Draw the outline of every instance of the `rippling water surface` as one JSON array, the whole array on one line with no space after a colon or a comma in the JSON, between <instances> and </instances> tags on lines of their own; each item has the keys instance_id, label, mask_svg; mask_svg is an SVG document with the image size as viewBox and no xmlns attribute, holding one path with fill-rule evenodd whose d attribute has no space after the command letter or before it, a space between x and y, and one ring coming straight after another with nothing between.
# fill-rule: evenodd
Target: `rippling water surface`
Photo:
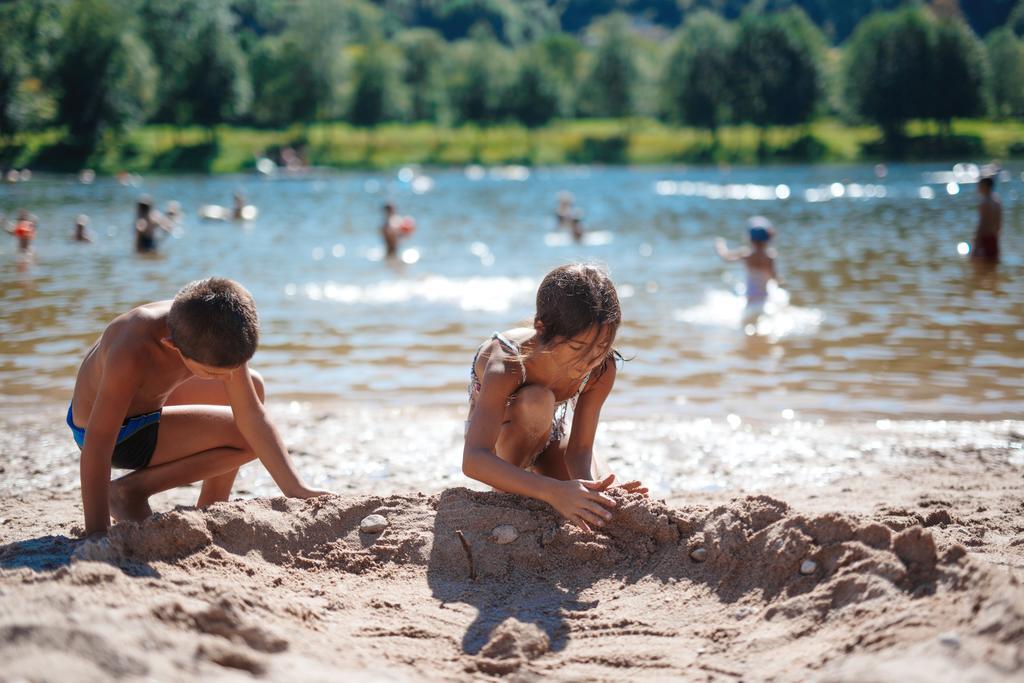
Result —
<instances>
[{"instance_id":1,"label":"rippling water surface","mask_svg":"<svg viewBox=\"0 0 1024 683\"><path fill-rule=\"evenodd\" d=\"M492 332L530 318L536 285L549 268L572 259L607 263L620 291L625 320L617 343L627 358L605 412L622 417L661 414L769 419L892 417L1019 418L1024 401L1024 238L1017 198L1023 168L1009 167L999 188L1005 204L1004 261L997 269L979 269L957 253L957 243L970 239L976 215L975 186L949 175L943 165L891 166L882 178L868 165L764 168L556 169L506 173L429 171L424 174L315 174L299 179L148 177L136 188L105 179L84 186L72 178L35 176L30 182L0 187L0 210L9 215L23 206L39 216L36 262L27 265L16 256L12 237L0 242L0 399L9 406L69 396L80 357L111 318L135 304L171 296L186 281L214 273L239 279L254 293L262 315L263 343L255 361L277 398L354 401L370 405L461 406L473 349ZM742 267L718 261L711 242L719 234L737 244L750 215L765 214L776 224L782 289L773 293L774 313L753 324L743 321ZM133 200L145 191L162 207L169 199L182 202L187 216L178 237L166 240L158 258L140 258L132 252ZM405 245L406 265L382 262L378 233L381 203L389 197L417 221L417 232ZM552 231L556 193L572 191L592 233L580 246ZM201 222L195 215L199 204L229 202L238 188L261 210L252 224ZM89 213L98 241L86 246L69 240L75 214Z\"/></svg>"}]
</instances>

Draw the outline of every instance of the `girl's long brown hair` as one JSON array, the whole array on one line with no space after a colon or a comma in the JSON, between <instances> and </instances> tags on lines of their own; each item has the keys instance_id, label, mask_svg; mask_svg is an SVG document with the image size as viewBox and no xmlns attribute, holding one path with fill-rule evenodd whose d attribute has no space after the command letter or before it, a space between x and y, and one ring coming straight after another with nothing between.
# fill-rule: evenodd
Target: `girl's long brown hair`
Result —
<instances>
[{"instance_id":1,"label":"girl's long brown hair","mask_svg":"<svg viewBox=\"0 0 1024 683\"><path fill-rule=\"evenodd\" d=\"M621 311L615 287L606 271L598 266L586 264L567 264L556 268L546 275L537 291L535 321L541 323L538 340L543 344L549 344L557 338L568 339L585 332L596 325L600 328L600 333L594 337L593 345L599 344L607 336L613 341L621 321ZM598 376L605 371L608 360L621 359L621 355L613 349L598 370Z\"/></svg>"}]
</instances>

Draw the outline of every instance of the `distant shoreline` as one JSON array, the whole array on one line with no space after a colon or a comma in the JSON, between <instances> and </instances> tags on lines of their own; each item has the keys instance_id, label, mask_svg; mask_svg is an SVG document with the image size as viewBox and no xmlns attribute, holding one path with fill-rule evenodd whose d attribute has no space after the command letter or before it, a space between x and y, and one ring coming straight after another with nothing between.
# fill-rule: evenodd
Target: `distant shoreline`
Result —
<instances>
[{"instance_id":1,"label":"distant shoreline","mask_svg":"<svg viewBox=\"0 0 1024 683\"><path fill-rule=\"evenodd\" d=\"M443 127L432 124L387 124L372 128L358 128L342 123L297 124L285 130L219 126L212 130L152 124L106 140L99 149L87 155L63 142L62 130L51 130L21 134L0 151L0 168L30 168L35 171L75 172L88 167L103 175L120 172L221 174L255 171L258 160L264 156L276 161L280 150L290 147L299 152L309 166L351 170L382 170L410 164L450 167L511 164L537 167L578 164L647 165L682 163L725 164L753 164L952 160L987 158L1006 159L1024 156L1024 121L956 120L948 137L937 136L932 125L921 121L908 126L908 137L896 145L883 143L877 127L847 125L829 118L805 126L766 128L762 147L760 131L752 126L728 126L720 129L716 145L709 131L668 125L646 118L617 120L570 120L531 130L519 125Z\"/></svg>"}]
</instances>

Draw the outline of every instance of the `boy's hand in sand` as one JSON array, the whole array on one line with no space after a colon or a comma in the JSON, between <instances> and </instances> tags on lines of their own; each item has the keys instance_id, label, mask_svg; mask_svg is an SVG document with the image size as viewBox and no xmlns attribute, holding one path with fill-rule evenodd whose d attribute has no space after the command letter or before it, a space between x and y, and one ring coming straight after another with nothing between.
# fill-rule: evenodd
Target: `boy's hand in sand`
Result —
<instances>
[{"instance_id":1,"label":"boy's hand in sand","mask_svg":"<svg viewBox=\"0 0 1024 683\"><path fill-rule=\"evenodd\" d=\"M595 527L603 527L612 516L611 510L617 506L616 501L604 493L614 480L614 475L609 475L601 481L578 479L556 482L547 501L553 507L564 517L586 531L590 531Z\"/></svg>"}]
</instances>

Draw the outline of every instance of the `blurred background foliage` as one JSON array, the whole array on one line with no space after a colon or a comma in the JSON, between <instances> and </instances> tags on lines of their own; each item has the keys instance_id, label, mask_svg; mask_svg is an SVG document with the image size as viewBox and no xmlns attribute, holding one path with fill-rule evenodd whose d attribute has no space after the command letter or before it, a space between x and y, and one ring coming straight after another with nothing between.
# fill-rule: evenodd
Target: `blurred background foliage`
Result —
<instances>
[{"instance_id":1,"label":"blurred background foliage","mask_svg":"<svg viewBox=\"0 0 1024 683\"><path fill-rule=\"evenodd\" d=\"M112 163L127 167L204 160L198 171L241 168L268 145L298 141L331 166L419 160L443 164L479 160L495 137L522 162L815 159L877 154L888 156L954 155L974 151L1019 154L1015 119L1024 113L1024 0L442 0L13 0L0 4L0 165L30 162L47 166ZM956 120L1006 121L971 133ZM405 144L408 158L380 153L378 148ZM190 146L199 151L168 156L170 148ZM338 144L359 147L350 161ZM664 153L645 156L644 145Z\"/></svg>"}]
</instances>

